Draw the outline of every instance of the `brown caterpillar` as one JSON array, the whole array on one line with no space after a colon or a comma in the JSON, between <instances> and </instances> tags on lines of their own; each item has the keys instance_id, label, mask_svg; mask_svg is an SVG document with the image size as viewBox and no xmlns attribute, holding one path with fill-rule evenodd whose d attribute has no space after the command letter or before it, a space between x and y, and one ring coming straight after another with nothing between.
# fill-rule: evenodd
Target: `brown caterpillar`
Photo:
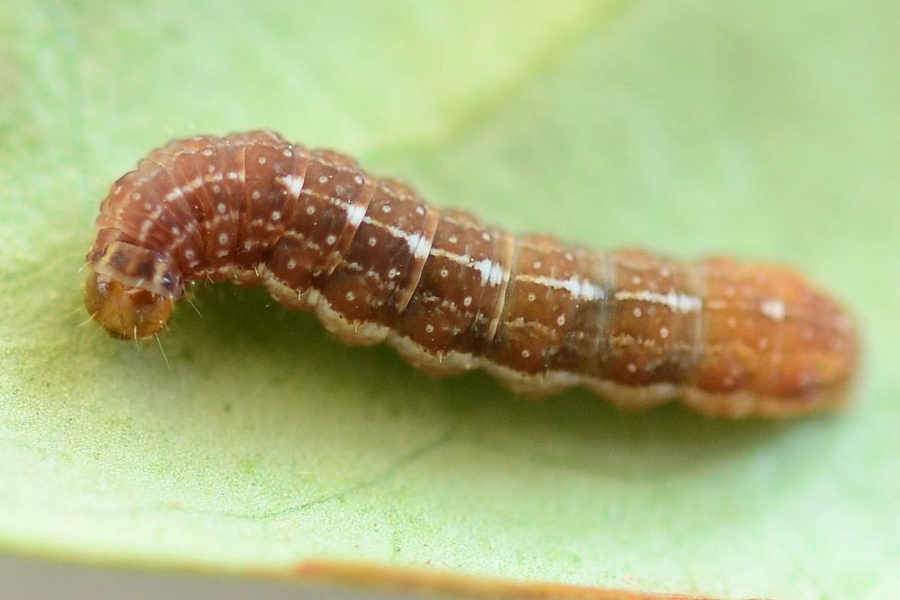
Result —
<instances>
[{"instance_id":1,"label":"brown caterpillar","mask_svg":"<svg viewBox=\"0 0 900 600\"><path fill-rule=\"evenodd\" d=\"M686 264L635 249L601 253L541 235L516 236L482 224L465 212L436 209L405 184L371 176L345 155L291 144L273 132L251 132L220 137L202 136L173 142L154 151L115 183L101 206L96 240L87 258L93 272L86 286L85 304L90 314L116 338L146 338L164 327L187 282L205 279L234 281L243 285L263 284L287 308L314 310L328 331L350 344L387 342L417 368L440 375L484 368L510 389L537 397L583 383L618 405L642 409L677 397L700 412L725 416L788 416L837 405L846 401L857 362L857 339L852 323L840 305L789 268L714 258Z\"/></svg>"}]
</instances>

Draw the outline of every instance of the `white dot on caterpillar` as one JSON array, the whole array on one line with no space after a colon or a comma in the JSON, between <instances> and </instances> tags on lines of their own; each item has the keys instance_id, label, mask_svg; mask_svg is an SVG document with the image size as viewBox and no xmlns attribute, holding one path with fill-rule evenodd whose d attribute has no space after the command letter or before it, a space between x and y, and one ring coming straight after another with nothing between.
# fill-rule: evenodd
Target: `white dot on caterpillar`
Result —
<instances>
[{"instance_id":1,"label":"white dot on caterpillar","mask_svg":"<svg viewBox=\"0 0 900 600\"><path fill-rule=\"evenodd\" d=\"M328 182L329 178L325 175L321 175L318 179L318 181L320 184L324 184Z\"/></svg>"},{"instance_id":2,"label":"white dot on caterpillar","mask_svg":"<svg viewBox=\"0 0 900 600\"><path fill-rule=\"evenodd\" d=\"M642 280L641 281L641 277L635 275L635 276L632 277L632 283L635 285L640 285Z\"/></svg>"},{"instance_id":3,"label":"white dot on caterpillar","mask_svg":"<svg viewBox=\"0 0 900 600\"><path fill-rule=\"evenodd\" d=\"M215 165L211 164L210 164L207 169L209 173L214 173L215 171Z\"/></svg>"},{"instance_id":4,"label":"white dot on caterpillar","mask_svg":"<svg viewBox=\"0 0 900 600\"><path fill-rule=\"evenodd\" d=\"M345 296L346 300L350 301L354 301L355 299L355 295L352 291L348 291Z\"/></svg>"},{"instance_id":5,"label":"white dot on caterpillar","mask_svg":"<svg viewBox=\"0 0 900 600\"><path fill-rule=\"evenodd\" d=\"M286 268L289 270L293 270L296 268L297 264L295 259L294 258L290 258L286 264Z\"/></svg>"},{"instance_id":6,"label":"white dot on caterpillar","mask_svg":"<svg viewBox=\"0 0 900 600\"><path fill-rule=\"evenodd\" d=\"M426 333L430 333L429 334L434 332L434 327L433 325L429 323L430 324L426 324L425 329Z\"/></svg>"},{"instance_id":7,"label":"white dot on caterpillar","mask_svg":"<svg viewBox=\"0 0 900 600\"><path fill-rule=\"evenodd\" d=\"M395 268L391 268L388 273L388 277L389 279L393 279L397 277L399 275L399 271Z\"/></svg>"},{"instance_id":8,"label":"white dot on caterpillar","mask_svg":"<svg viewBox=\"0 0 900 600\"><path fill-rule=\"evenodd\" d=\"M443 267L440 271L440 275L442 278L446 278L447 277L449 273L448 269L444 268Z\"/></svg>"},{"instance_id":9,"label":"white dot on caterpillar","mask_svg":"<svg viewBox=\"0 0 900 600\"><path fill-rule=\"evenodd\" d=\"M660 276L666 278L670 277L671 273L670 269L667 267L662 267L659 272Z\"/></svg>"},{"instance_id":10,"label":"white dot on caterpillar","mask_svg":"<svg viewBox=\"0 0 900 600\"><path fill-rule=\"evenodd\" d=\"M564 315L559 315L556 320L556 322L558 326L562 326L566 323L566 319Z\"/></svg>"},{"instance_id":11,"label":"white dot on caterpillar","mask_svg":"<svg viewBox=\"0 0 900 600\"><path fill-rule=\"evenodd\" d=\"M281 212L279 211L273 211L271 215L271 219L274 223L275 222L279 221L281 217Z\"/></svg>"},{"instance_id":12,"label":"white dot on caterpillar","mask_svg":"<svg viewBox=\"0 0 900 600\"><path fill-rule=\"evenodd\" d=\"M202 153L204 157L210 157L214 154L213 153L212 149L208 148L206 149L204 149Z\"/></svg>"},{"instance_id":13,"label":"white dot on caterpillar","mask_svg":"<svg viewBox=\"0 0 900 600\"><path fill-rule=\"evenodd\" d=\"M308 205L305 211L307 215L312 215L316 212L316 208L312 205Z\"/></svg>"},{"instance_id":14,"label":"white dot on caterpillar","mask_svg":"<svg viewBox=\"0 0 900 600\"><path fill-rule=\"evenodd\" d=\"M363 185L364 184L364 180L362 176L358 174L357 173L354 177L354 182L359 185Z\"/></svg>"},{"instance_id":15,"label":"white dot on caterpillar","mask_svg":"<svg viewBox=\"0 0 900 600\"><path fill-rule=\"evenodd\" d=\"M629 373L635 373L637 370L637 366L633 363L629 363L626 367Z\"/></svg>"},{"instance_id":16,"label":"white dot on caterpillar","mask_svg":"<svg viewBox=\"0 0 900 600\"><path fill-rule=\"evenodd\" d=\"M258 164L261 165L265 165L266 163L266 159L264 156L260 156L258 159Z\"/></svg>"},{"instance_id":17,"label":"white dot on caterpillar","mask_svg":"<svg viewBox=\"0 0 900 600\"><path fill-rule=\"evenodd\" d=\"M530 352L528 349L525 349L521 351L521 356L524 358L529 358L531 353Z\"/></svg>"},{"instance_id":18,"label":"white dot on caterpillar","mask_svg":"<svg viewBox=\"0 0 900 600\"><path fill-rule=\"evenodd\" d=\"M223 246L227 244L229 238L228 234L223 232L219 234L218 239L219 244Z\"/></svg>"},{"instance_id":19,"label":"white dot on caterpillar","mask_svg":"<svg viewBox=\"0 0 900 600\"><path fill-rule=\"evenodd\" d=\"M473 300L471 296L466 296L463 300L463 305L467 307L471 305Z\"/></svg>"},{"instance_id":20,"label":"white dot on caterpillar","mask_svg":"<svg viewBox=\"0 0 900 600\"><path fill-rule=\"evenodd\" d=\"M391 212L391 206L389 205L383 205L381 211L386 214Z\"/></svg>"},{"instance_id":21,"label":"white dot on caterpillar","mask_svg":"<svg viewBox=\"0 0 900 600\"><path fill-rule=\"evenodd\" d=\"M177 237L181 234L181 230L178 226L173 226L171 230L172 235Z\"/></svg>"},{"instance_id":22,"label":"white dot on caterpillar","mask_svg":"<svg viewBox=\"0 0 900 600\"><path fill-rule=\"evenodd\" d=\"M453 244L456 244L458 241L458 237L455 235L451 235L450 237L449 235L448 241Z\"/></svg>"},{"instance_id":23,"label":"white dot on caterpillar","mask_svg":"<svg viewBox=\"0 0 900 600\"><path fill-rule=\"evenodd\" d=\"M224 214L226 213L227 207L225 203L221 202L217 204L217 210L220 214Z\"/></svg>"},{"instance_id":24,"label":"white dot on caterpillar","mask_svg":"<svg viewBox=\"0 0 900 600\"><path fill-rule=\"evenodd\" d=\"M219 185L217 184L215 184L212 189L214 193L218 194L219 193L221 189Z\"/></svg>"},{"instance_id":25,"label":"white dot on caterpillar","mask_svg":"<svg viewBox=\"0 0 900 600\"><path fill-rule=\"evenodd\" d=\"M763 302L760 307L762 313L772 320L779 321L784 321L786 314L785 305L783 301L779 299L771 299Z\"/></svg>"},{"instance_id":26,"label":"white dot on caterpillar","mask_svg":"<svg viewBox=\"0 0 900 600\"><path fill-rule=\"evenodd\" d=\"M282 152L283 156L289 158L293 156L293 154L292 150L288 149L287 149Z\"/></svg>"},{"instance_id":27,"label":"white dot on caterpillar","mask_svg":"<svg viewBox=\"0 0 900 600\"><path fill-rule=\"evenodd\" d=\"M335 235L328 235L326 239L326 244L328 245L332 245L336 243L337 239Z\"/></svg>"},{"instance_id":28,"label":"white dot on caterpillar","mask_svg":"<svg viewBox=\"0 0 900 600\"><path fill-rule=\"evenodd\" d=\"M533 261L532 267L535 269L540 269L542 265L541 261L535 261L534 263Z\"/></svg>"},{"instance_id":29,"label":"white dot on caterpillar","mask_svg":"<svg viewBox=\"0 0 900 600\"><path fill-rule=\"evenodd\" d=\"M637 307L633 309L633 314L636 318L640 318L642 316L642 312L640 307Z\"/></svg>"},{"instance_id":30,"label":"white dot on caterpillar","mask_svg":"<svg viewBox=\"0 0 900 600\"><path fill-rule=\"evenodd\" d=\"M418 206L416 209L415 213L421 216L425 214L425 210L422 206Z\"/></svg>"},{"instance_id":31,"label":"white dot on caterpillar","mask_svg":"<svg viewBox=\"0 0 900 600\"><path fill-rule=\"evenodd\" d=\"M664 327L661 327L659 331L659 335L661 339L665 339L669 337L669 332L668 328Z\"/></svg>"},{"instance_id":32,"label":"white dot on caterpillar","mask_svg":"<svg viewBox=\"0 0 900 600\"><path fill-rule=\"evenodd\" d=\"M135 200L140 200L141 198L141 194L138 192L136 192L132 194L132 199Z\"/></svg>"},{"instance_id":33,"label":"white dot on caterpillar","mask_svg":"<svg viewBox=\"0 0 900 600\"><path fill-rule=\"evenodd\" d=\"M377 244L377 240L378 239L373 236L368 238L367 243L369 247L373 247L374 248Z\"/></svg>"},{"instance_id":34,"label":"white dot on caterpillar","mask_svg":"<svg viewBox=\"0 0 900 600\"><path fill-rule=\"evenodd\" d=\"M254 190L251 195L252 199L257 200L259 200L261 196L261 194L258 190Z\"/></svg>"},{"instance_id":35,"label":"white dot on caterpillar","mask_svg":"<svg viewBox=\"0 0 900 600\"><path fill-rule=\"evenodd\" d=\"M536 299L536 295L532 292L527 295L527 298L529 302L534 302Z\"/></svg>"}]
</instances>

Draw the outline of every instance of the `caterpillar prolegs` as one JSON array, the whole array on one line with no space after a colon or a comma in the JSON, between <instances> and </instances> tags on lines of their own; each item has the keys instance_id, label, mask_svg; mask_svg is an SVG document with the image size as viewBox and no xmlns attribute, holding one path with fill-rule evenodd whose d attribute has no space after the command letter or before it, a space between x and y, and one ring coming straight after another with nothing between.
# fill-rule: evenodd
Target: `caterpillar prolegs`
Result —
<instances>
[{"instance_id":1,"label":"caterpillar prolegs","mask_svg":"<svg viewBox=\"0 0 900 600\"><path fill-rule=\"evenodd\" d=\"M436 209L405 184L371 176L344 154L294 145L272 132L259 131L222 137L202 136L175 141L151 153L113 185L97 220L98 235L87 259L92 272L84 293L87 310L112 336L129 339L150 337L164 327L187 282L230 280L243 285L264 284L275 299L288 308L314 311L330 332L350 344L388 343L417 368L438 375L483 368L514 391L537 397L582 384L623 407L641 408L677 398L700 412L730 417L795 415L841 404L847 399L857 360L857 339L851 320L839 304L796 272L781 266L740 263L724 257L684 263L639 250L599 252L542 235L516 235L482 224L466 212Z\"/></svg>"}]
</instances>

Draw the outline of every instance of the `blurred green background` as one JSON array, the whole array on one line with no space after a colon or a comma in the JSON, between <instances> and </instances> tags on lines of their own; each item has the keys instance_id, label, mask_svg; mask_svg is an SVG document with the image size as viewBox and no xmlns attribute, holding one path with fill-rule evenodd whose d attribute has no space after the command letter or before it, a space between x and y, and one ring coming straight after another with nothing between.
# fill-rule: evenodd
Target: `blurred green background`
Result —
<instances>
[{"instance_id":1,"label":"blurred green background","mask_svg":"<svg viewBox=\"0 0 900 600\"><path fill-rule=\"evenodd\" d=\"M900 3L820 1L519 2L80 2L9 0L0 14L0 549L37 556L226 572L286 568L310 559L354 560L488 576L717 595L805 598L891 597L900 589L900 468L900 375L896 367L900 298ZM723 422L699 417L673 405L644 415L623 414L585 391L573 391L542 403L526 403L481 374L440 381L418 374L387 348L348 348L329 338L311 315L284 312L261 291L219 286L200 297L199 314L183 307L159 347L114 342L87 320L81 305L82 268L99 203L109 185L152 148L176 136L270 127L307 145L335 147L356 156L373 172L408 180L439 205L466 208L516 231L540 229L602 248L641 244L684 258L712 252L795 263L842 297L858 316L868 350L857 403L849 412L785 423Z\"/></svg>"}]
</instances>

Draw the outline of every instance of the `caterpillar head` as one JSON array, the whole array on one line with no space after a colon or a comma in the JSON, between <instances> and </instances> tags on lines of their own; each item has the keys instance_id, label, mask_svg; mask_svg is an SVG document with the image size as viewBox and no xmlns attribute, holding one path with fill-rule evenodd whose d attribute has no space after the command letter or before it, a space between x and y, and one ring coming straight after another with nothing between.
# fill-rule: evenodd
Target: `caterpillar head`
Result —
<instances>
[{"instance_id":1,"label":"caterpillar head","mask_svg":"<svg viewBox=\"0 0 900 600\"><path fill-rule=\"evenodd\" d=\"M165 326L169 318L173 304L183 293L182 277L170 257L162 253L135 246L125 242L115 241L88 256L92 272L85 286L84 304L94 320L104 327L111 336L122 339L140 339L152 336Z\"/></svg>"}]
</instances>

